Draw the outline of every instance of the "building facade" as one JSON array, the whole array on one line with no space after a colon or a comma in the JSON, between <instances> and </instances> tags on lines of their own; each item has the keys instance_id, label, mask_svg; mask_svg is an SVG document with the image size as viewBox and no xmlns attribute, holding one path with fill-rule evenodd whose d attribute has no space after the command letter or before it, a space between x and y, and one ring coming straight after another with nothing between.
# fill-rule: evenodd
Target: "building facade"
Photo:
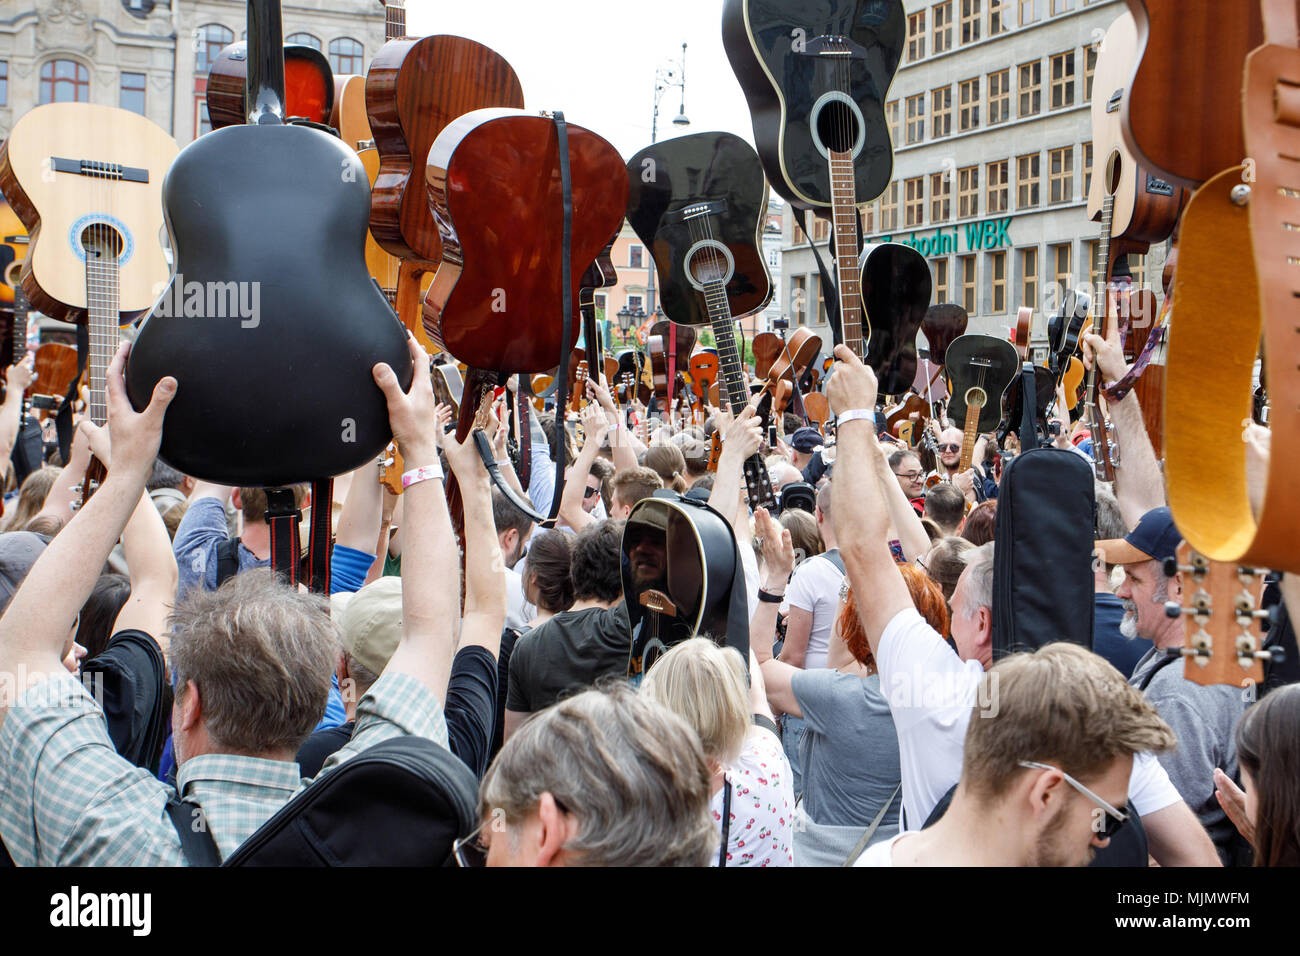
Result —
<instances>
[{"instance_id":1,"label":"building facade","mask_svg":"<svg viewBox=\"0 0 1300 956\"><path fill-rule=\"evenodd\" d=\"M934 303L957 302L971 315L968 330L1007 337L1021 305L1035 307L1032 341L1041 350L1046 343L1046 321L1058 308L1064 291L1088 283L1095 289L1099 223L1089 221L1086 209L1094 163L1089 102L1098 49L1107 27L1127 9L1120 0L904 0L908 29L903 58L885 101L894 150L893 178L885 193L860 210L866 242L902 241L916 248L930 263ZM809 325L830 343L822 284L808 239L788 211L783 226L783 302L792 325ZM1162 243L1144 257L1129 257L1135 284L1151 281L1157 291L1165 251ZM812 227L818 249L827 249L828 223L817 218Z\"/></svg>"},{"instance_id":2,"label":"building facade","mask_svg":"<svg viewBox=\"0 0 1300 956\"><path fill-rule=\"evenodd\" d=\"M183 146L208 129L204 96L209 65L224 46L246 36L247 4L242 0L12 0L0 7L0 138L5 137L15 121L34 106L49 102L82 101L131 109L155 121ZM313 45L327 55L336 73L365 73L371 58L384 43L384 8L373 0L285 0L282 11L285 40Z\"/></svg>"}]
</instances>

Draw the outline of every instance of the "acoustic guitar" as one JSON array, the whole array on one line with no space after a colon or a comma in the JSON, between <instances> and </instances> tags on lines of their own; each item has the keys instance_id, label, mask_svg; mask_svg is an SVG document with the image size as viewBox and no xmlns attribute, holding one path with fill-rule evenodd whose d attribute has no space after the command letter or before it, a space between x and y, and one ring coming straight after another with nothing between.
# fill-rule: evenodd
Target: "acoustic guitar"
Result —
<instances>
[{"instance_id":1,"label":"acoustic guitar","mask_svg":"<svg viewBox=\"0 0 1300 956\"><path fill-rule=\"evenodd\" d=\"M322 129L284 123L280 0L248 0L250 123L212 131L187 146L169 169L162 195L177 274L141 327L127 369L127 391L136 408L144 408L160 378L173 375L180 383L164 424L160 456L188 475L233 486L278 486L335 476L374 460L392 439L386 403L370 372L376 362L388 363L405 389L414 375L405 331L367 273L362 255L370 191L355 151Z\"/></svg>"},{"instance_id":2,"label":"acoustic guitar","mask_svg":"<svg viewBox=\"0 0 1300 956\"><path fill-rule=\"evenodd\" d=\"M325 124L329 121L335 100L335 82L328 60L321 52L307 45L284 44L286 117L303 119L318 124ZM222 49L210 67L206 89L206 101L211 129L246 123L249 113L246 93L248 88L248 45L242 39Z\"/></svg>"},{"instance_id":3,"label":"acoustic guitar","mask_svg":"<svg viewBox=\"0 0 1300 956\"><path fill-rule=\"evenodd\" d=\"M916 336L926 316L932 293L931 271L926 261L913 247L891 242L866 247L858 285L841 280L841 321L845 343L876 372L880 395L899 395L911 388L917 369ZM866 311L868 332L864 342L861 327L861 305ZM855 288L861 289L860 301L852 294Z\"/></svg>"},{"instance_id":4,"label":"acoustic guitar","mask_svg":"<svg viewBox=\"0 0 1300 956\"><path fill-rule=\"evenodd\" d=\"M694 339L693 325L708 322L713 330L726 396L734 415L739 416L748 403L735 332L735 315L763 309L772 296L771 284L761 252L761 232L767 207L768 192L761 163L751 147L734 134L714 132L681 137L654 144L636 153L627 164L632 185L626 218L647 248L654 250L656 270L662 283L664 308L671 319L685 324L677 330L679 342L687 330ZM772 507L777 503L766 467L757 452L744 462L746 489L752 507ZM657 172L648 182L636 173L648 165ZM769 372L779 379L782 374L779 360Z\"/></svg>"},{"instance_id":5,"label":"acoustic guitar","mask_svg":"<svg viewBox=\"0 0 1300 956\"><path fill-rule=\"evenodd\" d=\"M964 471L971 467L974 448L980 433L995 431L1001 419L1003 397L1020 370L1019 356L1010 341L993 336L969 333L956 338L947 349L945 366L951 398L948 409L950 420L963 422L963 443L958 471Z\"/></svg>"},{"instance_id":6,"label":"acoustic guitar","mask_svg":"<svg viewBox=\"0 0 1300 956\"><path fill-rule=\"evenodd\" d=\"M918 350L918 369L913 384L914 391L923 396L932 406L947 399L946 384L942 376L947 349L953 340L966 332L969 319L968 314L962 306L954 303L942 303L929 306L921 323L921 329L929 346L928 350Z\"/></svg>"},{"instance_id":7,"label":"acoustic guitar","mask_svg":"<svg viewBox=\"0 0 1300 956\"><path fill-rule=\"evenodd\" d=\"M694 392L701 402L721 408L721 398L719 390L719 353L714 349L705 349L695 353L690 359L690 370Z\"/></svg>"},{"instance_id":8,"label":"acoustic guitar","mask_svg":"<svg viewBox=\"0 0 1300 956\"><path fill-rule=\"evenodd\" d=\"M0 199L0 306L12 304L14 300L14 290L21 272L21 264L26 255L29 238L21 220L7 201Z\"/></svg>"},{"instance_id":9,"label":"acoustic guitar","mask_svg":"<svg viewBox=\"0 0 1300 956\"><path fill-rule=\"evenodd\" d=\"M671 417L679 383L678 372L689 368L690 358L697 340L697 330L689 325L681 325L666 319L656 322L651 328L647 348L647 362L652 372L656 397Z\"/></svg>"}]
</instances>

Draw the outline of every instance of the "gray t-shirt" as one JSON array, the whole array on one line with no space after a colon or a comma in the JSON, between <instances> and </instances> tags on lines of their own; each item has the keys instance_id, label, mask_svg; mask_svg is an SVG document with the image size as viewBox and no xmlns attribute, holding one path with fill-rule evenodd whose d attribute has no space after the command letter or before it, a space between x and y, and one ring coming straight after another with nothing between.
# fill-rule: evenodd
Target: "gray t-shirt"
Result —
<instances>
[{"instance_id":1,"label":"gray t-shirt","mask_svg":"<svg viewBox=\"0 0 1300 956\"><path fill-rule=\"evenodd\" d=\"M897 736L888 703L881 691L879 675L863 678L823 669L800 671L792 675L792 689L806 724L800 754L803 771L803 808L816 824L867 827L899 785L901 771ZM882 828L897 826L899 802L895 801L881 822Z\"/></svg>"},{"instance_id":2,"label":"gray t-shirt","mask_svg":"<svg viewBox=\"0 0 1300 956\"><path fill-rule=\"evenodd\" d=\"M1213 770L1218 767L1235 780L1239 777L1235 739L1236 726L1246 708L1247 691L1241 687L1226 685L1203 686L1184 679L1184 664L1178 660L1160 667L1145 689L1145 696L1174 732L1178 741L1177 748L1157 755L1172 783L1206 829L1225 864L1231 863L1232 844L1241 842L1233 825L1214 796ZM1151 672L1167 655L1154 647L1136 665L1130 683L1139 688Z\"/></svg>"}]
</instances>

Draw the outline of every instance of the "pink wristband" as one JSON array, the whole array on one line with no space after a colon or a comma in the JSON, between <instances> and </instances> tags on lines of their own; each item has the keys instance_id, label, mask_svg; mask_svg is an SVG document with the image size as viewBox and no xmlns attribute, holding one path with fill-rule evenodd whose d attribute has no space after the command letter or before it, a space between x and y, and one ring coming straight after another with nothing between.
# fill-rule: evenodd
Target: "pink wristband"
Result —
<instances>
[{"instance_id":1,"label":"pink wristband","mask_svg":"<svg viewBox=\"0 0 1300 956\"><path fill-rule=\"evenodd\" d=\"M415 484L432 479L442 479L444 474L440 464L435 463L434 465L423 466L406 472L402 475L402 486L404 490Z\"/></svg>"}]
</instances>

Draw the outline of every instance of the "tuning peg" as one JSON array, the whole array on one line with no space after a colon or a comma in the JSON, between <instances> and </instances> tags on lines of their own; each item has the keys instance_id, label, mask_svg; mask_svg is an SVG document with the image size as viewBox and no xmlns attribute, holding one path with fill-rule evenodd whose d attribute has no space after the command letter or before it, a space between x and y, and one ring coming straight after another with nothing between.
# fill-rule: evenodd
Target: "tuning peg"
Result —
<instances>
[{"instance_id":1,"label":"tuning peg","mask_svg":"<svg viewBox=\"0 0 1300 956\"><path fill-rule=\"evenodd\" d=\"M1164 611L1167 618L1177 618L1181 615L1185 614L1190 616L1198 613L1198 610L1194 608L1185 608L1173 601L1167 601L1164 606Z\"/></svg>"}]
</instances>

